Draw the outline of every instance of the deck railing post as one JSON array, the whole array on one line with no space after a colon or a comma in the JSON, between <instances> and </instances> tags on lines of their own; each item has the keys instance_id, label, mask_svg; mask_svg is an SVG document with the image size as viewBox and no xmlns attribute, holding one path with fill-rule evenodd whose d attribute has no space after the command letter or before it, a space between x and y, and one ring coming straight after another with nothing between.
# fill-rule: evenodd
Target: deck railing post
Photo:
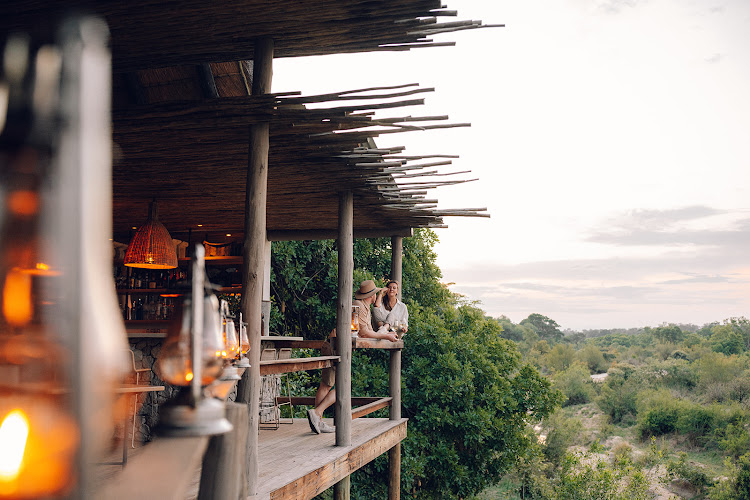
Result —
<instances>
[{"instance_id":1,"label":"deck railing post","mask_svg":"<svg viewBox=\"0 0 750 500\"><path fill-rule=\"evenodd\" d=\"M248 324L247 329L250 345L248 356L251 366L246 371L238 386L237 402L248 403L249 419L247 446L247 494L252 497L257 494L258 472L259 468L258 459L259 404L261 379L259 367L264 264L264 251L266 244L266 209L269 143L269 122L250 125L249 138L249 154L245 206L245 237L243 249L244 264L242 300L241 309ZM274 44L272 39L260 39L256 41L254 49L252 95L261 95L270 92Z\"/></svg>"}]
</instances>

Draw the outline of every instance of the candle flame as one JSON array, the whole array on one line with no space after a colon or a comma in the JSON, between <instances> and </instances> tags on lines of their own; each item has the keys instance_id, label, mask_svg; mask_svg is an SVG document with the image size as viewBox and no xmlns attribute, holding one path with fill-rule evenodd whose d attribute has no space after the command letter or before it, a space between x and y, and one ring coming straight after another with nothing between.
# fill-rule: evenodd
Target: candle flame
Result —
<instances>
[{"instance_id":1,"label":"candle flame","mask_svg":"<svg viewBox=\"0 0 750 500\"><path fill-rule=\"evenodd\" d=\"M194 376L192 372L188 372L185 377L185 380L188 382L192 381L192 380Z\"/></svg>"},{"instance_id":2,"label":"candle flame","mask_svg":"<svg viewBox=\"0 0 750 500\"><path fill-rule=\"evenodd\" d=\"M6 277L3 289L3 313L9 324L16 326L21 326L25 325L30 321L33 311L31 297L31 292L32 284L30 275L25 274L14 268L9 271Z\"/></svg>"},{"instance_id":3,"label":"candle flame","mask_svg":"<svg viewBox=\"0 0 750 500\"><path fill-rule=\"evenodd\" d=\"M0 482L7 482L14 481L19 475L25 451L29 430L29 424L28 419L24 413L19 409L15 409L6 415L0 427Z\"/></svg>"}]
</instances>

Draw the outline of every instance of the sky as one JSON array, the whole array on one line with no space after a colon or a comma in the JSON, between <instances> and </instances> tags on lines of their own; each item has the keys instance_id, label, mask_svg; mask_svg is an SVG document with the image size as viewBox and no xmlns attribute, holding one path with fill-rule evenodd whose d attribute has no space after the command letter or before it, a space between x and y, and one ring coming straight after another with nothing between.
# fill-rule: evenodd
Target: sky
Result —
<instances>
[{"instance_id":1,"label":"sky","mask_svg":"<svg viewBox=\"0 0 750 500\"><path fill-rule=\"evenodd\" d=\"M436 189L427 197L440 199L439 208L487 208L491 218L446 217L447 229L438 229L438 263L451 289L475 301L489 316L506 316L516 323L535 312L552 318L565 329L628 328L674 323L702 324L750 314L750 3L746 0L455 0L447 3L459 20L473 19L504 26L434 36L435 42L456 41L456 46L387 53L372 53L275 60L273 92L299 90L306 94L411 83L436 89L425 96L427 104L407 111L414 116L449 115L452 123L470 122L472 127L392 134L377 140L379 146L406 146L406 154L456 154L460 157L442 171L469 170L478 181ZM403 109L377 117L403 116Z\"/></svg>"}]
</instances>

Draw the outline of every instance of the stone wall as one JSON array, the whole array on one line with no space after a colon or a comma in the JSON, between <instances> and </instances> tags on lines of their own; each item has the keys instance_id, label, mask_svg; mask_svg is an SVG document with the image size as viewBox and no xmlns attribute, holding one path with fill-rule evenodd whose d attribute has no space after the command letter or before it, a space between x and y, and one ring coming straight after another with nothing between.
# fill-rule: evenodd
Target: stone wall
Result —
<instances>
[{"instance_id":1,"label":"stone wall","mask_svg":"<svg viewBox=\"0 0 750 500\"><path fill-rule=\"evenodd\" d=\"M175 395L179 388L166 383L159 378L156 372L155 362L161 348L163 339L151 338L132 338L130 342L130 347L134 354L136 368L150 368L151 372L141 373L140 378L140 384L159 385L165 385L165 390L158 392L138 394L135 433L135 440L136 444L150 441L153 436L153 430L158 422L158 408ZM128 420L128 425L132 426L132 422Z\"/></svg>"}]
</instances>

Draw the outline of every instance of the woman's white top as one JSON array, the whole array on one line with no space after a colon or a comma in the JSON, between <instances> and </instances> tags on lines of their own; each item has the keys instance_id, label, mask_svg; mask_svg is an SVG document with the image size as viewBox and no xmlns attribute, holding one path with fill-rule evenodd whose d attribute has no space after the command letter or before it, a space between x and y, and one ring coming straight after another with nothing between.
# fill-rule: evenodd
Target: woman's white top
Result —
<instances>
[{"instance_id":1,"label":"woman's white top","mask_svg":"<svg viewBox=\"0 0 750 500\"><path fill-rule=\"evenodd\" d=\"M398 299L391 311L387 310L384 305L377 307L373 307L373 316L376 322L381 322L390 324L392 326L395 321L401 321L404 325L408 327L408 310L406 305Z\"/></svg>"}]
</instances>

